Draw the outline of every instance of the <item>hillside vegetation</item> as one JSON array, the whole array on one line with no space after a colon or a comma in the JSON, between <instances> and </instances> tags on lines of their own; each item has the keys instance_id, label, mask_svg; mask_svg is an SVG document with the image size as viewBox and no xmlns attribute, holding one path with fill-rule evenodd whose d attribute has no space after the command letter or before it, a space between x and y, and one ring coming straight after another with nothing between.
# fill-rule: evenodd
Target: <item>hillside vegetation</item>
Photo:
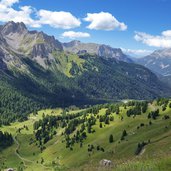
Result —
<instances>
[{"instance_id":1,"label":"hillside vegetation","mask_svg":"<svg viewBox=\"0 0 171 171\"><path fill-rule=\"evenodd\" d=\"M151 170L160 171L158 170L167 171L171 169L170 162L171 162L170 153L170 148L171 140L170 136L171 132L171 101L164 99L161 99L150 102L142 101L129 101L125 103L117 103L98 105L81 109L74 107L67 108L47 109L32 113L27 121L13 123L7 126L1 126L1 132L7 132L13 136L14 141L12 145L0 151L0 168L5 169L11 167L16 169L29 171L33 170L37 171L50 170L71 170L78 171L83 170L88 171L95 170L138 171L140 170L147 171ZM111 160L112 164L110 167L100 165L101 159L106 159Z\"/></svg>"},{"instance_id":2,"label":"hillside vegetation","mask_svg":"<svg viewBox=\"0 0 171 171\"><path fill-rule=\"evenodd\" d=\"M71 105L79 106L97 104L112 101L124 99L148 100L160 97L170 97L171 95L170 88L159 80L156 75L146 68L140 65L134 63L123 53L121 49L113 48L105 45L85 44L87 51L81 46L80 53L70 51L69 53L66 48L78 43L71 42L67 45L60 42L53 36L50 36L42 32L28 30L24 23L16 23L12 21L0 26L0 111L0 115L1 123L5 125L18 120L26 120L29 113L36 111L40 109L62 107L67 107ZM98 46L98 54L88 50L89 49L95 50Z\"/></svg>"},{"instance_id":3,"label":"hillside vegetation","mask_svg":"<svg viewBox=\"0 0 171 171\"><path fill-rule=\"evenodd\" d=\"M11 70L0 71L1 81L0 91L1 91L0 103L3 104L0 108L2 114L0 118L5 118L2 116L10 116L1 122L8 123L17 119L21 120L27 119L27 114L43 108L56 107L64 107L72 105L81 106L87 104L105 103L103 101L123 99L152 99L161 96L169 96L168 88L162 85L162 84L152 72L141 66L113 60L105 60L94 56L88 55L78 56L61 52L55 53L56 63L48 64L49 69L45 69L41 66L28 58L21 59L28 71L21 71L16 69ZM13 105L17 101L18 105Z\"/></svg>"}]
</instances>

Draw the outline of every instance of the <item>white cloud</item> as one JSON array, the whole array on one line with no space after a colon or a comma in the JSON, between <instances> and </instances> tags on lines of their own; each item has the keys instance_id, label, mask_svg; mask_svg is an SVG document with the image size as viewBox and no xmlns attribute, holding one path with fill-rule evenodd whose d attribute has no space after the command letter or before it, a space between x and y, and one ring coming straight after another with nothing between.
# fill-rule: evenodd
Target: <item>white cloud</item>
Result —
<instances>
[{"instance_id":1,"label":"white cloud","mask_svg":"<svg viewBox=\"0 0 171 171\"><path fill-rule=\"evenodd\" d=\"M62 37L66 37L71 39L80 38L85 38L90 37L90 34L89 33L81 32L67 31L68 32L64 32L62 35Z\"/></svg>"},{"instance_id":2,"label":"white cloud","mask_svg":"<svg viewBox=\"0 0 171 171\"><path fill-rule=\"evenodd\" d=\"M134 56L140 57L141 56L145 56L150 54L154 51L150 50L142 49L129 49L121 48L123 52L129 55Z\"/></svg>"},{"instance_id":3,"label":"white cloud","mask_svg":"<svg viewBox=\"0 0 171 171\"><path fill-rule=\"evenodd\" d=\"M33 12L34 11L32 7L28 6L24 6L20 7L20 9L18 11L13 9L13 8L5 6L8 8L4 9L6 10L0 11L0 21L4 22L11 21L11 20L15 22L23 22L28 25L32 27L36 27L40 26L40 25L36 23L36 21L31 18L31 15Z\"/></svg>"},{"instance_id":4,"label":"white cloud","mask_svg":"<svg viewBox=\"0 0 171 171\"><path fill-rule=\"evenodd\" d=\"M87 26L87 28L91 29L100 30L104 30L108 31L116 29L123 31L127 29L127 25L126 25L122 22L120 22L111 14L107 12L102 12L98 13L87 13L87 17L83 19L86 20L84 21L91 22L90 25Z\"/></svg>"},{"instance_id":5,"label":"white cloud","mask_svg":"<svg viewBox=\"0 0 171 171\"><path fill-rule=\"evenodd\" d=\"M142 42L142 43L147 45L150 46L162 48L170 48L171 46L171 32L167 30L167 31L162 32L161 35L157 35L157 36L152 35L142 32L135 32L135 36L134 37L136 41Z\"/></svg>"},{"instance_id":6,"label":"white cloud","mask_svg":"<svg viewBox=\"0 0 171 171\"><path fill-rule=\"evenodd\" d=\"M19 10L16 10L13 8L12 7L14 4L19 2L19 0L1 0L0 3L0 21L3 22L7 22L13 20L11 21L18 22L23 22L31 27L40 27L43 25L49 25L52 27L58 28L67 29L78 27L80 26L81 22L69 12L59 11L61 12L53 11L55 12L51 11L44 10L42 9L38 11L30 6L25 6L19 7ZM36 18L35 20L32 16L35 16Z\"/></svg>"},{"instance_id":7,"label":"white cloud","mask_svg":"<svg viewBox=\"0 0 171 171\"><path fill-rule=\"evenodd\" d=\"M53 27L58 28L69 29L77 27L79 27L81 23L78 19L71 14L72 13L62 11L58 12L54 12L45 10L42 10L38 11L38 17L40 18L39 23L43 24L47 24Z\"/></svg>"},{"instance_id":8,"label":"white cloud","mask_svg":"<svg viewBox=\"0 0 171 171\"><path fill-rule=\"evenodd\" d=\"M8 7L10 7L14 4L19 2L19 0L1 0L0 3L5 6Z\"/></svg>"},{"instance_id":9,"label":"white cloud","mask_svg":"<svg viewBox=\"0 0 171 171\"><path fill-rule=\"evenodd\" d=\"M167 31L163 31L162 34L163 36L167 37L171 37L171 30L165 30Z\"/></svg>"}]
</instances>

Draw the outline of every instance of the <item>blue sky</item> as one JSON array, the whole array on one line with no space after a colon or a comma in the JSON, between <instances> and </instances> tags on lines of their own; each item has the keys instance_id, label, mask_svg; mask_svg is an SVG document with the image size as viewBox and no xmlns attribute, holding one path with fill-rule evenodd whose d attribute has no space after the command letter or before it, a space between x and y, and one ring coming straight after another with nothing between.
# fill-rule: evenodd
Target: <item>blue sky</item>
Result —
<instances>
[{"instance_id":1,"label":"blue sky","mask_svg":"<svg viewBox=\"0 0 171 171\"><path fill-rule=\"evenodd\" d=\"M104 44L107 44L113 47L120 47L127 53L134 56L142 56L156 49L165 48L171 48L171 0L59 0L61 1L53 0L0 0L0 22L3 23L12 20L17 22L22 21L32 30L40 30L45 32L48 34L53 35L62 42L67 42L76 39L80 40L83 42L92 42Z\"/></svg>"}]
</instances>

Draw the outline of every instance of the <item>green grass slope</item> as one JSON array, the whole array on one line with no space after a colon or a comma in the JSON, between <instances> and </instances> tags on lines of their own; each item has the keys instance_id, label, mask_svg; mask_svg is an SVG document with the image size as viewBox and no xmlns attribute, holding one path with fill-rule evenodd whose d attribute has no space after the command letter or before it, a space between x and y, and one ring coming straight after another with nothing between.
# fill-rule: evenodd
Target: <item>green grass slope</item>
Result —
<instances>
[{"instance_id":1,"label":"green grass slope","mask_svg":"<svg viewBox=\"0 0 171 171\"><path fill-rule=\"evenodd\" d=\"M171 150L170 152L171 144L171 114L170 101L166 104L160 104L155 101L153 103L149 103L147 111L141 114L137 113L128 117L126 113L130 109L132 109L136 106L131 106L120 104L119 110L119 114L111 112L108 116L115 118L108 123L102 122L102 128L99 127L100 123L98 118L101 116L105 116L107 109L111 107L108 105L100 105L97 113L87 109L82 109L80 110L76 109L64 110L60 108L51 110L52 109L42 110L36 115L31 114L28 120L23 122L17 122L13 123L9 126L2 126L0 129L3 131L7 131L13 135L14 139L14 144L11 146L1 151L0 156L0 168L3 169L11 167L20 170L36 171L51 170L71 170L78 171L83 170L88 171L88 170L92 171L96 170L137 171L141 170L146 171L150 170L161 171L167 171L171 169ZM85 130L87 138L83 140L82 147L80 147L80 143L74 143L71 148L66 148L66 141L64 133L65 127L53 128L56 130L57 134L45 144L44 143L45 149L41 152L40 148L36 145L36 142L30 144L30 139L35 139L33 127L33 124L37 121L48 115L51 116L73 115L82 112L85 114L75 117L80 119L85 116L87 120L92 117L96 118L96 122L91 129L91 133L88 133L87 126ZM107 159L112 161L113 165L112 167L103 167L98 163L103 159ZM149 112L159 109L159 115L155 118L149 118ZM135 155L138 144L144 142L148 143L139 151L138 155ZM69 136L73 138L77 131L81 129L81 124L78 124L76 128ZM109 143L109 135L113 135L114 142ZM126 130L127 134L121 141L123 130ZM97 146L103 147L104 151L97 150ZM94 148L90 151L87 150L92 144ZM68 124L72 119L69 119Z\"/></svg>"}]
</instances>

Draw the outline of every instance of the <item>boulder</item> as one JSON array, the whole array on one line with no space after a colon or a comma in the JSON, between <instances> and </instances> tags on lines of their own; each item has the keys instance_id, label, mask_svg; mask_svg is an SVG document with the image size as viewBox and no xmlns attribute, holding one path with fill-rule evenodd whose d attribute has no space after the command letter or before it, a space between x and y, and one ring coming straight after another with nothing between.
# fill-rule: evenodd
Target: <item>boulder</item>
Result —
<instances>
[{"instance_id":1,"label":"boulder","mask_svg":"<svg viewBox=\"0 0 171 171\"><path fill-rule=\"evenodd\" d=\"M113 165L111 160L103 159L100 161L100 165L104 167L109 167Z\"/></svg>"}]
</instances>

